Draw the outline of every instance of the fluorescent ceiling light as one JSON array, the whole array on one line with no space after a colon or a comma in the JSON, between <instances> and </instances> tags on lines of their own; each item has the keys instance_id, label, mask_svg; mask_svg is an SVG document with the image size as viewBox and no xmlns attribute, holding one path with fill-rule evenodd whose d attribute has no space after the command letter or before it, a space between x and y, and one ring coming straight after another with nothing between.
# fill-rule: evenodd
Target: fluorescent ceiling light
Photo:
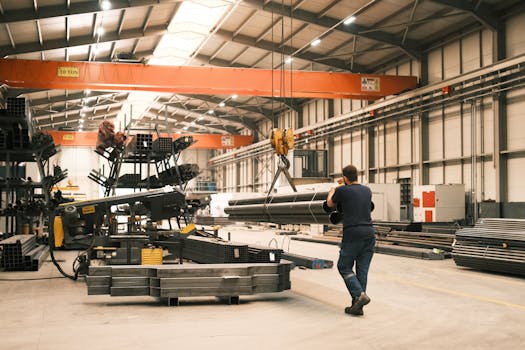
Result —
<instances>
[{"instance_id":1,"label":"fluorescent ceiling light","mask_svg":"<svg viewBox=\"0 0 525 350\"><path fill-rule=\"evenodd\" d=\"M214 109L213 111L212 109L208 111L208 114L214 114Z\"/></svg>"},{"instance_id":2,"label":"fluorescent ceiling light","mask_svg":"<svg viewBox=\"0 0 525 350\"><path fill-rule=\"evenodd\" d=\"M189 124L194 125L197 123L194 121L193 121Z\"/></svg>"},{"instance_id":3,"label":"fluorescent ceiling light","mask_svg":"<svg viewBox=\"0 0 525 350\"><path fill-rule=\"evenodd\" d=\"M111 9L111 5L110 1L106 0L103 0L101 3L101 9L104 10L109 10Z\"/></svg>"},{"instance_id":4,"label":"fluorescent ceiling light","mask_svg":"<svg viewBox=\"0 0 525 350\"><path fill-rule=\"evenodd\" d=\"M343 25L348 25L355 21L356 19L356 17L355 16L351 16L349 17L346 19L345 19L343 23L345 24Z\"/></svg>"},{"instance_id":5,"label":"fluorescent ceiling light","mask_svg":"<svg viewBox=\"0 0 525 350\"><path fill-rule=\"evenodd\" d=\"M184 126L183 129L183 130L187 130L190 128L188 126Z\"/></svg>"},{"instance_id":6,"label":"fluorescent ceiling light","mask_svg":"<svg viewBox=\"0 0 525 350\"><path fill-rule=\"evenodd\" d=\"M239 96L237 94L233 94L231 97L233 99L235 99Z\"/></svg>"},{"instance_id":7,"label":"fluorescent ceiling light","mask_svg":"<svg viewBox=\"0 0 525 350\"><path fill-rule=\"evenodd\" d=\"M290 63L293 61L293 57L290 56L285 59L285 63L289 64Z\"/></svg>"},{"instance_id":8,"label":"fluorescent ceiling light","mask_svg":"<svg viewBox=\"0 0 525 350\"><path fill-rule=\"evenodd\" d=\"M87 89L86 91L85 89L85 94L88 95L92 94L91 93L91 90Z\"/></svg>"},{"instance_id":9,"label":"fluorescent ceiling light","mask_svg":"<svg viewBox=\"0 0 525 350\"><path fill-rule=\"evenodd\" d=\"M219 105L219 107L225 107L225 102L220 102Z\"/></svg>"},{"instance_id":10,"label":"fluorescent ceiling light","mask_svg":"<svg viewBox=\"0 0 525 350\"><path fill-rule=\"evenodd\" d=\"M105 32L104 28L101 26L97 29L97 34L100 36L102 36Z\"/></svg>"},{"instance_id":11,"label":"fluorescent ceiling light","mask_svg":"<svg viewBox=\"0 0 525 350\"><path fill-rule=\"evenodd\" d=\"M202 115L201 118L200 116L198 120L203 120L204 118Z\"/></svg>"},{"instance_id":12,"label":"fluorescent ceiling light","mask_svg":"<svg viewBox=\"0 0 525 350\"><path fill-rule=\"evenodd\" d=\"M313 41L312 41L310 45L313 47L319 45L321 43L321 39L318 38L316 39Z\"/></svg>"}]
</instances>

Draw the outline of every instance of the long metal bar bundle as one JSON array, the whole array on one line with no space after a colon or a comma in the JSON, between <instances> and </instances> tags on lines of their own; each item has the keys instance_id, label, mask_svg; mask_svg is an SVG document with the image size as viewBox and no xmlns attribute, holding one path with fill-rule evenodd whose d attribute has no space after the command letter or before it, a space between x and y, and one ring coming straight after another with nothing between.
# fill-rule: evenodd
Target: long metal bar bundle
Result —
<instances>
[{"instance_id":1,"label":"long metal bar bundle","mask_svg":"<svg viewBox=\"0 0 525 350\"><path fill-rule=\"evenodd\" d=\"M333 261L319 258L315 258L307 256L300 255L288 252L284 252L281 256L284 260L292 261L294 263L299 266L305 267L311 269L316 269L333 268Z\"/></svg>"},{"instance_id":2,"label":"long metal bar bundle","mask_svg":"<svg viewBox=\"0 0 525 350\"><path fill-rule=\"evenodd\" d=\"M485 270L512 274L525 275L525 220L511 219L494 219L480 219L473 228L465 228L457 231L456 236L456 241L454 245L452 255L455 262L458 266L463 266L481 270Z\"/></svg>"},{"instance_id":3,"label":"long metal bar bundle","mask_svg":"<svg viewBox=\"0 0 525 350\"><path fill-rule=\"evenodd\" d=\"M265 198L258 198L229 201L230 206L225 208L225 213L229 214L229 220L267 222L286 224L330 224L329 216L323 208L323 204L327 196L327 192L310 192L312 193L289 194L272 196Z\"/></svg>"},{"instance_id":4,"label":"long metal bar bundle","mask_svg":"<svg viewBox=\"0 0 525 350\"><path fill-rule=\"evenodd\" d=\"M284 263L250 264L209 264L205 265L149 266L91 266L87 278L88 295L95 295L108 294L112 296L137 296L146 295L163 298L175 298L191 296L234 296L278 292L290 289L290 272L292 265L289 261Z\"/></svg>"},{"instance_id":5,"label":"long metal bar bundle","mask_svg":"<svg viewBox=\"0 0 525 350\"><path fill-rule=\"evenodd\" d=\"M182 253L184 258L200 263L245 263L249 261L248 248L247 244L228 242L192 236L186 239Z\"/></svg>"}]
</instances>

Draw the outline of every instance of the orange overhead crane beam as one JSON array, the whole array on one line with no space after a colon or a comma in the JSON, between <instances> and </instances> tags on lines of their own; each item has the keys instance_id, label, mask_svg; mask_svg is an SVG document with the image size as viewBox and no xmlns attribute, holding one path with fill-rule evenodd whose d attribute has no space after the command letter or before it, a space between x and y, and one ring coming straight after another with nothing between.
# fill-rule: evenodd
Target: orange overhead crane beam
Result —
<instances>
[{"instance_id":1,"label":"orange overhead crane beam","mask_svg":"<svg viewBox=\"0 0 525 350\"><path fill-rule=\"evenodd\" d=\"M171 134L172 140L185 136L192 136L196 142L189 148L198 149L230 149L253 144L253 136L251 135L197 134ZM86 132L64 131L44 131L52 136L55 144L65 146L82 146L95 147L96 145L98 132ZM167 137L167 134L161 132L161 137Z\"/></svg>"},{"instance_id":2,"label":"orange overhead crane beam","mask_svg":"<svg viewBox=\"0 0 525 350\"><path fill-rule=\"evenodd\" d=\"M271 97L318 98L344 98L372 100L414 89L417 84L417 78L410 76L394 76L328 72L290 71L237 68L181 66L163 66L136 64L90 62L67 62L7 59L0 59L0 82L14 88L49 89L73 89L147 91L194 94L231 95L235 94L242 95Z\"/></svg>"}]
</instances>

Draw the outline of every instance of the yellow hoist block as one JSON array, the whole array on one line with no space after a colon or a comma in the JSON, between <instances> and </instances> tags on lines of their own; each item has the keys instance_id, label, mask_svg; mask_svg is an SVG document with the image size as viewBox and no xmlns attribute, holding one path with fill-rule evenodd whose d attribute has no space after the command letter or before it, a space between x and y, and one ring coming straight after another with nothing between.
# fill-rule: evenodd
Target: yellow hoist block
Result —
<instances>
[{"instance_id":1,"label":"yellow hoist block","mask_svg":"<svg viewBox=\"0 0 525 350\"><path fill-rule=\"evenodd\" d=\"M282 130L278 128L274 128L271 135L270 140L272 147L274 148L277 155L282 155L286 156L288 153L288 151L294 147L294 137L293 130L290 128Z\"/></svg>"}]
</instances>

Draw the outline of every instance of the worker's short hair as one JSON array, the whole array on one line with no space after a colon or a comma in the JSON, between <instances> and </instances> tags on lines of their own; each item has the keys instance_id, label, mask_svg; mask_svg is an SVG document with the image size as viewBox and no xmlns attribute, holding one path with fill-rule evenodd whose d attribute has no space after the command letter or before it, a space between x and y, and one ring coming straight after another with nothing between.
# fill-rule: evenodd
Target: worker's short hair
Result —
<instances>
[{"instance_id":1,"label":"worker's short hair","mask_svg":"<svg viewBox=\"0 0 525 350\"><path fill-rule=\"evenodd\" d=\"M354 166L352 165L348 165L344 167L342 171L343 176L347 177L349 181L357 181L357 168Z\"/></svg>"}]
</instances>

